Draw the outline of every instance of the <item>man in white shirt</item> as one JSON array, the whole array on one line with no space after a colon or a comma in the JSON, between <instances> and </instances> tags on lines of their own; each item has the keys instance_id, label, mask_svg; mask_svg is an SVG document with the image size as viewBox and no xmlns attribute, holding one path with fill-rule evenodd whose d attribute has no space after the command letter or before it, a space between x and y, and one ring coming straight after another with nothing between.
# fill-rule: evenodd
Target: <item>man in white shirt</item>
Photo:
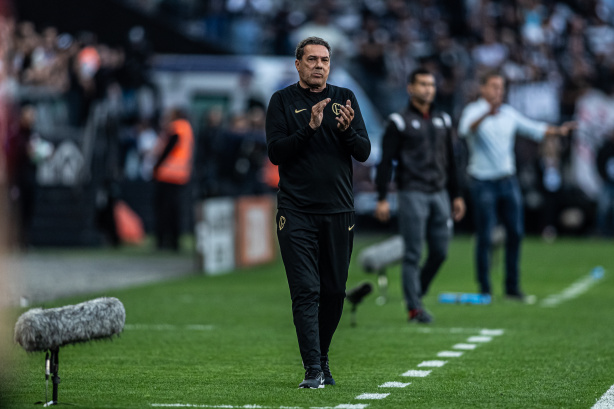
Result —
<instances>
[{"instance_id":1,"label":"man in white shirt","mask_svg":"<svg viewBox=\"0 0 614 409\"><path fill-rule=\"evenodd\" d=\"M523 301L524 297L519 284L519 266L520 245L524 232L523 207L521 193L516 175L514 144L517 133L538 141L545 137L566 136L575 128L575 123L569 122L557 127L529 119L504 102L505 80L500 74L492 72L483 77L480 88L481 98L465 107L461 115L458 132L460 137L466 138L469 150L468 172L472 179L471 193L474 205L474 215L477 238L476 251L476 271L481 293L491 295L491 287L489 277L491 245L491 235L497 220L497 208L501 206L501 220L506 230L505 261L505 292L508 298Z\"/></svg>"}]
</instances>

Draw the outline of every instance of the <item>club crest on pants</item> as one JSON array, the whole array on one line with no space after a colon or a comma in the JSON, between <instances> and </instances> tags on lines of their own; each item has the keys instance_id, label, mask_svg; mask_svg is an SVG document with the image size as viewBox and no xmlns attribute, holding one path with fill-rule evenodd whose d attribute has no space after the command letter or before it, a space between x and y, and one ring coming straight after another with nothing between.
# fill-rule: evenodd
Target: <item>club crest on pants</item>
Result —
<instances>
[{"instance_id":1,"label":"club crest on pants","mask_svg":"<svg viewBox=\"0 0 614 409\"><path fill-rule=\"evenodd\" d=\"M279 221L279 225L278 223L279 230L282 230L284 228L286 221L285 217L284 216L280 216Z\"/></svg>"}]
</instances>

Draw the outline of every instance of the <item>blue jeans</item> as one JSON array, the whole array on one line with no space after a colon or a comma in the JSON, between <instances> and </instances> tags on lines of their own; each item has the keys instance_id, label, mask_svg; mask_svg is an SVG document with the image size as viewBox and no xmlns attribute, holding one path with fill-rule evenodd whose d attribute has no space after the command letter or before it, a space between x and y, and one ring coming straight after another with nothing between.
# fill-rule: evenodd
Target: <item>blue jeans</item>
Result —
<instances>
[{"instance_id":1,"label":"blue jeans","mask_svg":"<svg viewBox=\"0 0 614 409\"><path fill-rule=\"evenodd\" d=\"M482 180L472 179L472 197L474 205L474 215L477 238L476 251L476 258L477 280L479 284L481 293L491 293L491 286L489 276L492 247L492 231L496 224L499 212L501 220L506 232L505 249L505 288L506 294L516 294L520 292L519 283L519 268L520 246L524 232L523 225L523 207L521 193L518 182L515 176L494 180Z\"/></svg>"},{"instance_id":2,"label":"blue jeans","mask_svg":"<svg viewBox=\"0 0 614 409\"><path fill-rule=\"evenodd\" d=\"M603 185L599 195L597 206L597 225L599 232L605 236L614 236L614 184L610 183L607 183Z\"/></svg>"}]
</instances>

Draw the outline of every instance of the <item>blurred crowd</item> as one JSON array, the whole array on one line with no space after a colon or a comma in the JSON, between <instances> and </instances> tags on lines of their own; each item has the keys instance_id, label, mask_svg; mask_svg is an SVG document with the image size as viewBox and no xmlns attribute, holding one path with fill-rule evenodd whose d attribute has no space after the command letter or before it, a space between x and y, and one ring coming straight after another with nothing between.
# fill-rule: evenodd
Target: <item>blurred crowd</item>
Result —
<instances>
[{"instance_id":1,"label":"blurred crowd","mask_svg":"<svg viewBox=\"0 0 614 409\"><path fill-rule=\"evenodd\" d=\"M580 206L599 206L599 220L609 220L613 200L604 198L609 163L597 166L599 151L614 134L614 0L466 0L452 3L441 0L328 0L312 2L268 0L122 0L127 5L150 16L170 22L192 38L209 42L240 55L293 55L296 42L311 34L325 38L332 45L334 66L344 68L359 82L383 118L406 104L406 74L421 65L435 73L438 86L437 105L457 119L463 107L477 96L479 75L488 70L499 69L508 81L508 102L529 117L555 123L576 118L579 129L569 141L541 147L522 140L518 145L519 175L528 205L540 210L539 223L554 228L561 213L561 194L576 201L579 196L587 198ZM95 100L111 100L120 117L116 131L117 171L121 178L145 180L151 179L152 158L148 157L157 137L161 115L156 86L151 79L151 59L155 52L142 27L134 27L126 36L126 43L109 45L99 42L94 32L62 33L52 26L36 27L30 22L5 18L0 25L1 42L0 93L3 104L12 95L24 105L44 92L60 94L67 105L66 122L73 126L84 127ZM213 107L203 118L191 118L197 132L195 195L199 197L261 193L275 189L275 170L266 159L264 140L264 100L230 113ZM11 109L3 111L2 126L8 125Z\"/></svg>"},{"instance_id":2,"label":"blurred crowd","mask_svg":"<svg viewBox=\"0 0 614 409\"><path fill-rule=\"evenodd\" d=\"M292 55L296 44L300 39L315 33L328 40L333 49L335 65L345 67L357 77L374 101L380 101L383 115L393 111L403 97L406 74L419 65L425 65L437 73L439 80L438 103L453 114L458 114L463 105L476 95L475 81L484 69L500 68L511 83L546 82L552 85L560 96L560 106L547 108L564 116L573 115L574 98L582 87L609 78L614 61L611 50L614 44L614 2L610 0L518 0L514 1L472 0L449 2L438 0L360 0L328 0L312 2L293 2L281 0L215 0L204 2L193 0L124 0L146 13L180 21L186 33L232 50L238 54Z\"/></svg>"},{"instance_id":3,"label":"blurred crowd","mask_svg":"<svg viewBox=\"0 0 614 409\"><path fill-rule=\"evenodd\" d=\"M532 118L553 123L576 119L580 128L570 140L540 146L520 139L517 148L518 169L528 208L535 209L533 222L548 237L553 237L557 225L564 224L572 230L608 219L604 212L612 213L610 201L603 198L608 182L596 167L598 152L614 134L614 113L611 108L614 95L614 0L518 0L514 1L472 0L449 2L438 0L328 0L312 2L293 2L281 0L222 0L203 2L188 0L124 0L130 5L146 13L180 21L185 33L246 55L292 55L296 43L305 36L316 35L325 38L332 45L334 67L343 67L355 77L384 117L406 104L405 83L407 74L421 65L436 74L438 86L437 105L457 118L465 105L477 97L479 77L487 70L498 69L507 79L508 103ZM600 203L595 217L594 203Z\"/></svg>"},{"instance_id":4,"label":"blurred crowd","mask_svg":"<svg viewBox=\"0 0 614 409\"><path fill-rule=\"evenodd\" d=\"M36 27L32 22L7 19L3 23L2 43L6 51L2 63L3 93L11 93L21 102L36 99L39 95L44 93L63 96L68 104L67 123L74 126L83 126L87 119L92 102L118 93L123 94L119 101L125 103L120 109L130 112L134 109L130 104L135 90L148 83L148 62L152 50L147 47L142 29L136 28L128 34L126 45L111 46L98 42L96 34L91 32L69 33L60 33L55 26Z\"/></svg>"}]
</instances>

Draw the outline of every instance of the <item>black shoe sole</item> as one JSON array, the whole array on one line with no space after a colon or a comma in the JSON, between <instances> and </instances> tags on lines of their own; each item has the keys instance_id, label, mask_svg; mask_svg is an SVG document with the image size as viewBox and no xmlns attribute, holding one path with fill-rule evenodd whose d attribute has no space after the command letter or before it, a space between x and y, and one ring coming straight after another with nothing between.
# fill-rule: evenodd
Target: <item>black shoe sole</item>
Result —
<instances>
[{"instance_id":1,"label":"black shoe sole","mask_svg":"<svg viewBox=\"0 0 614 409\"><path fill-rule=\"evenodd\" d=\"M318 387L314 387L305 385L303 386L299 385L299 389L320 389L325 387L325 385L324 384L320 384Z\"/></svg>"}]
</instances>

